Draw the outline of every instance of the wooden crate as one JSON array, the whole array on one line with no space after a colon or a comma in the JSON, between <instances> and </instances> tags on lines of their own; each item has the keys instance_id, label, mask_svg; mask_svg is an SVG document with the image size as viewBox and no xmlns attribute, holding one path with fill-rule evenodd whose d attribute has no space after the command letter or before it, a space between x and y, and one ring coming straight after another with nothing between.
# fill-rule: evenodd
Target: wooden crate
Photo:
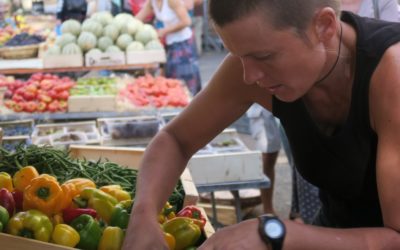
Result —
<instances>
[{"instance_id":1,"label":"wooden crate","mask_svg":"<svg viewBox=\"0 0 400 250\"><path fill-rule=\"evenodd\" d=\"M2 249L13 250L27 249L32 250L73 250L77 248L72 248L54 244L50 243L43 242L36 240L19 237L4 233L0 233L0 241L2 245ZM206 219L206 224L205 224L203 232L206 238L210 238L215 232L215 230L211 224L204 209L200 206L199 208Z\"/></svg>"},{"instance_id":2,"label":"wooden crate","mask_svg":"<svg viewBox=\"0 0 400 250\"><path fill-rule=\"evenodd\" d=\"M79 158L85 158L89 160L107 159L112 162L135 169L138 169L141 160L144 153L145 148L111 147L97 146L75 145L71 145L69 149L72 157ZM185 169L180 178L185 192L185 196L183 206L190 205L195 205L199 198L199 196L191 175L189 171Z\"/></svg>"},{"instance_id":3,"label":"wooden crate","mask_svg":"<svg viewBox=\"0 0 400 250\"><path fill-rule=\"evenodd\" d=\"M68 112L101 112L116 111L116 97L113 95L105 95L101 96L70 96L68 99Z\"/></svg>"}]
</instances>

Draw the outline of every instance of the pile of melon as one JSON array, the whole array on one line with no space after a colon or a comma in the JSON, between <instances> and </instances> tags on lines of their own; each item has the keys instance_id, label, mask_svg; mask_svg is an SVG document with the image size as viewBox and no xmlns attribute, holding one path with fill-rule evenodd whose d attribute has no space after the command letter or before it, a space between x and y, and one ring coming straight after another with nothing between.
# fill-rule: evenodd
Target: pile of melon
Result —
<instances>
[{"instance_id":1,"label":"pile of melon","mask_svg":"<svg viewBox=\"0 0 400 250\"><path fill-rule=\"evenodd\" d=\"M70 19L63 22L61 26L61 35L56 40L54 45L46 53L50 55L71 54L100 53L105 52L109 53L118 52L123 52L147 50L162 50L163 46L159 40L155 28L151 25L143 23L130 14L124 13L119 14L114 17L108 12L98 12L88 19L85 20L82 24L75 20Z\"/></svg>"}]
</instances>

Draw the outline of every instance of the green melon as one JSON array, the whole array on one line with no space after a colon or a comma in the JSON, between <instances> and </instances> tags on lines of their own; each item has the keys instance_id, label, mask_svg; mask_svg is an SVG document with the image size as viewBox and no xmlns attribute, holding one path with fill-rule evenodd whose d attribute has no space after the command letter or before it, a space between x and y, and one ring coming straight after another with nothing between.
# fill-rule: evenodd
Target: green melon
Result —
<instances>
[{"instance_id":1,"label":"green melon","mask_svg":"<svg viewBox=\"0 0 400 250\"><path fill-rule=\"evenodd\" d=\"M113 41L110 37L104 36L102 37L98 40L97 47L103 51L105 51L109 46L113 45Z\"/></svg>"},{"instance_id":2,"label":"green melon","mask_svg":"<svg viewBox=\"0 0 400 250\"><path fill-rule=\"evenodd\" d=\"M95 48L97 43L97 39L95 35L89 32L83 31L78 38L77 43L84 52L88 51L93 48Z\"/></svg>"},{"instance_id":3,"label":"green melon","mask_svg":"<svg viewBox=\"0 0 400 250\"><path fill-rule=\"evenodd\" d=\"M121 50L125 50L128 46L133 40L133 38L128 34L123 34L119 36L116 42L116 44Z\"/></svg>"},{"instance_id":4,"label":"green melon","mask_svg":"<svg viewBox=\"0 0 400 250\"><path fill-rule=\"evenodd\" d=\"M78 45L74 43L69 43L71 44L68 44L62 48L62 54L66 55L77 54L82 54L82 51Z\"/></svg>"},{"instance_id":5,"label":"green melon","mask_svg":"<svg viewBox=\"0 0 400 250\"><path fill-rule=\"evenodd\" d=\"M102 24L92 19L88 19L84 21L82 25L82 31L90 32L98 37L102 36L103 32L103 28Z\"/></svg>"},{"instance_id":6,"label":"green melon","mask_svg":"<svg viewBox=\"0 0 400 250\"><path fill-rule=\"evenodd\" d=\"M77 21L73 19L69 19L69 20L64 21L61 26L61 30L62 34L69 33L73 34L73 35L77 36L80 34L81 28L81 24Z\"/></svg>"},{"instance_id":7,"label":"green melon","mask_svg":"<svg viewBox=\"0 0 400 250\"><path fill-rule=\"evenodd\" d=\"M62 47L70 43L74 43L76 42L76 38L73 34L69 33L65 33L60 36L56 38L55 44L61 47Z\"/></svg>"}]
</instances>

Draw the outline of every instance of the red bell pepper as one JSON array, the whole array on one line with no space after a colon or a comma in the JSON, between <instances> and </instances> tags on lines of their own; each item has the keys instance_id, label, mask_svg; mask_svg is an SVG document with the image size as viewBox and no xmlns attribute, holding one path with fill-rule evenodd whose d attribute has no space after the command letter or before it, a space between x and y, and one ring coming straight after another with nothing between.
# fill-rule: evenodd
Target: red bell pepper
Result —
<instances>
[{"instance_id":1,"label":"red bell pepper","mask_svg":"<svg viewBox=\"0 0 400 250\"><path fill-rule=\"evenodd\" d=\"M15 210L15 202L13 197L10 191L9 191L5 188L1 188L0 191L0 206L4 207L7 210L10 217L14 214Z\"/></svg>"},{"instance_id":2,"label":"red bell pepper","mask_svg":"<svg viewBox=\"0 0 400 250\"><path fill-rule=\"evenodd\" d=\"M16 212L19 212L23 210L23 192L18 190L15 190L11 192L14 200L15 202L15 206Z\"/></svg>"},{"instance_id":3,"label":"red bell pepper","mask_svg":"<svg viewBox=\"0 0 400 250\"><path fill-rule=\"evenodd\" d=\"M83 214L85 214L89 215L94 218L98 217L97 216L97 211L91 208L67 208L62 211L64 223L69 224L76 218Z\"/></svg>"},{"instance_id":4,"label":"red bell pepper","mask_svg":"<svg viewBox=\"0 0 400 250\"><path fill-rule=\"evenodd\" d=\"M198 224L202 229L206 223L206 219L198 208L194 206L187 206L185 207L177 213L177 217L188 217L194 219L195 222L198 222L194 224Z\"/></svg>"}]
</instances>

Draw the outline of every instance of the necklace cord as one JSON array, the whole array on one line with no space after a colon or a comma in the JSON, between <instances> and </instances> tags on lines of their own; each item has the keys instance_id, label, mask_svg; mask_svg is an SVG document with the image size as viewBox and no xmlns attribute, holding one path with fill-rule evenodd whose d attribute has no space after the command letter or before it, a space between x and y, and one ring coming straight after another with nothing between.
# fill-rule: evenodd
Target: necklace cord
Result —
<instances>
[{"instance_id":1,"label":"necklace cord","mask_svg":"<svg viewBox=\"0 0 400 250\"><path fill-rule=\"evenodd\" d=\"M319 80L315 82L317 83L322 82L324 80L332 73L338 63L340 55L341 50L342 38L343 31L342 29L342 25L340 22L340 33L339 44L337 57L335 62L331 68L324 77L323 77Z\"/></svg>"}]
</instances>

